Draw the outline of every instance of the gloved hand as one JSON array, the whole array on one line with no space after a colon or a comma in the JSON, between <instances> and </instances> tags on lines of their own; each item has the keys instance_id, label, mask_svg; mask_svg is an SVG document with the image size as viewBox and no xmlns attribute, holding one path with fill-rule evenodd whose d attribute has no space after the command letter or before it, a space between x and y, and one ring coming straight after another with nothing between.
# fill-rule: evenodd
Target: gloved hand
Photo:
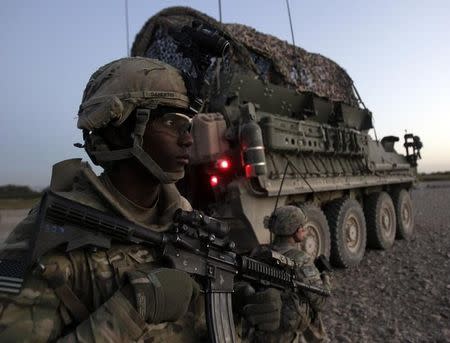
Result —
<instances>
[{"instance_id":1,"label":"gloved hand","mask_svg":"<svg viewBox=\"0 0 450 343\"><path fill-rule=\"evenodd\" d=\"M302 332L308 327L311 322L312 311L309 304L308 300L298 296L299 295L292 291L284 291L281 296L282 300L281 321L280 327L284 331L289 331L293 332L298 331Z\"/></svg>"},{"instance_id":2,"label":"gloved hand","mask_svg":"<svg viewBox=\"0 0 450 343\"><path fill-rule=\"evenodd\" d=\"M332 279L332 274L329 272L322 272L321 274L321 278L323 285L323 287L331 292L331 291L332 285L331 287Z\"/></svg>"},{"instance_id":3,"label":"gloved hand","mask_svg":"<svg viewBox=\"0 0 450 343\"><path fill-rule=\"evenodd\" d=\"M253 294L247 295L244 299L245 304L242 309L242 314L247 321L258 330L263 331L275 331L280 327L281 309L282 305L280 292L272 287L263 291L256 292Z\"/></svg>"},{"instance_id":4,"label":"gloved hand","mask_svg":"<svg viewBox=\"0 0 450 343\"><path fill-rule=\"evenodd\" d=\"M135 305L138 311L147 323L156 323L176 321L186 313L190 303L196 299L200 292L200 286L186 273L179 270L164 268L149 270L135 270L126 274L132 287L135 299Z\"/></svg>"}]
</instances>

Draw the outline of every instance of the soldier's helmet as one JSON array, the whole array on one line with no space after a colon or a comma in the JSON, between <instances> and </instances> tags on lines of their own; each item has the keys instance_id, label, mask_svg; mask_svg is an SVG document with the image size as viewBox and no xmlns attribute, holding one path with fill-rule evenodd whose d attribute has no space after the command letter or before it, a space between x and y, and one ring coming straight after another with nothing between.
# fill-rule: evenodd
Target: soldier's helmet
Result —
<instances>
[{"instance_id":1,"label":"soldier's helmet","mask_svg":"<svg viewBox=\"0 0 450 343\"><path fill-rule=\"evenodd\" d=\"M296 232L299 227L304 226L307 222L307 217L304 211L300 208L296 206L289 205L287 206L283 206L276 209L269 218L268 223L268 228L273 234L281 236L288 236L292 235Z\"/></svg>"},{"instance_id":2,"label":"soldier's helmet","mask_svg":"<svg viewBox=\"0 0 450 343\"><path fill-rule=\"evenodd\" d=\"M93 162L106 168L114 161L135 157L154 175L162 182L167 183L176 181L184 176L176 173L169 173L162 170L142 148L143 135L152 111L159 106L168 106L194 112L191 106L185 82L181 73L173 67L160 61L142 57L129 57L114 61L99 68L91 77L84 91L82 102L79 109L77 127L83 130L84 148ZM131 130L128 146L123 146L123 139L111 145L111 140L105 141L102 130L109 127L120 127L129 117L133 112L136 116L134 126Z\"/></svg>"}]
</instances>

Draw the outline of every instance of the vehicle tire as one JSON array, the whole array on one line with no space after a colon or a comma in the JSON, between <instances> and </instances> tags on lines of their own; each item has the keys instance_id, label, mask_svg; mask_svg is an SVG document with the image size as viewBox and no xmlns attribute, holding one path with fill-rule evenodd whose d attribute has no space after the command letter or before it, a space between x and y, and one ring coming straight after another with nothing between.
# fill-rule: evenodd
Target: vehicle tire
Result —
<instances>
[{"instance_id":1,"label":"vehicle tire","mask_svg":"<svg viewBox=\"0 0 450 343\"><path fill-rule=\"evenodd\" d=\"M408 240L411 239L414 233L414 209L411 197L409 192L405 189L400 189L396 191L392 194L397 220L397 226L396 239L404 239Z\"/></svg>"},{"instance_id":2,"label":"vehicle tire","mask_svg":"<svg viewBox=\"0 0 450 343\"><path fill-rule=\"evenodd\" d=\"M330 230L326 216L320 208L314 205L305 205L304 209L306 213L308 221L305 225L307 232L305 239L299 244L301 249L313 257L314 259L323 254L328 260L330 257Z\"/></svg>"},{"instance_id":3,"label":"vehicle tire","mask_svg":"<svg viewBox=\"0 0 450 343\"><path fill-rule=\"evenodd\" d=\"M371 248L386 250L390 249L394 243L396 234L396 227L397 227L395 207L391 198L386 192L378 192L369 195L365 200L364 207L364 211L366 219L367 229L367 246Z\"/></svg>"},{"instance_id":4,"label":"vehicle tire","mask_svg":"<svg viewBox=\"0 0 450 343\"><path fill-rule=\"evenodd\" d=\"M331 247L330 260L334 266L346 268L356 266L362 259L364 255L366 244L366 223L362 207L356 200L343 198L334 201L328 204L325 209L325 213L329 223L331 238Z\"/></svg>"}]
</instances>

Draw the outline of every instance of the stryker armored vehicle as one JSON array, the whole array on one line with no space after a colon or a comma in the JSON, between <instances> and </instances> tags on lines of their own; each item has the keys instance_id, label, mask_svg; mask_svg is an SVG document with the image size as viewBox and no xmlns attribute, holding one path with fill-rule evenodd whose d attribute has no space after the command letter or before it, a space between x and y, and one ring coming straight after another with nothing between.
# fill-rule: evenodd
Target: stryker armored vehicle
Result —
<instances>
[{"instance_id":1,"label":"stryker armored vehicle","mask_svg":"<svg viewBox=\"0 0 450 343\"><path fill-rule=\"evenodd\" d=\"M259 243L268 243L271 237L263 222L276 206L291 204L302 206L308 211L307 239L301 244L303 249L314 257L323 254L330 257L334 265L344 267L354 266L360 262L367 246L382 249L389 249L397 238L409 239L413 233L414 223L413 207L409 191L416 180L416 168L422 145L418 136L405 134L406 155L398 154L394 147L399 138L391 136L373 140L368 132L373 128L372 113L365 107L348 74L333 61L242 25L220 23L208 16L190 8L174 7L163 10L148 20L136 37L132 49L132 55L156 58L173 65L188 75L199 85L199 93L204 100L201 111L194 120L193 131L192 163L183 182L178 185L194 207L229 222L232 228L231 234L240 251L248 251Z\"/></svg>"}]
</instances>

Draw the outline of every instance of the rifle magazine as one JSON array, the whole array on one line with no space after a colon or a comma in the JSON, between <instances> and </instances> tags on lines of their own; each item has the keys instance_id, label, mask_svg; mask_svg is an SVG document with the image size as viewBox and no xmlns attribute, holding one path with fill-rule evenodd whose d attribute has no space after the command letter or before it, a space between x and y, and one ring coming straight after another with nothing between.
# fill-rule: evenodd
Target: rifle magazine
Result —
<instances>
[{"instance_id":1,"label":"rifle magazine","mask_svg":"<svg viewBox=\"0 0 450 343\"><path fill-rule=\"evenodd\" d=\"M231 296L232 298L232 293L226 292L206 292L205 296L206 314L208 330L210 338L210 342L215 343L236 343L236 337L233 317Z\"/></svg>"}]
</instances>

